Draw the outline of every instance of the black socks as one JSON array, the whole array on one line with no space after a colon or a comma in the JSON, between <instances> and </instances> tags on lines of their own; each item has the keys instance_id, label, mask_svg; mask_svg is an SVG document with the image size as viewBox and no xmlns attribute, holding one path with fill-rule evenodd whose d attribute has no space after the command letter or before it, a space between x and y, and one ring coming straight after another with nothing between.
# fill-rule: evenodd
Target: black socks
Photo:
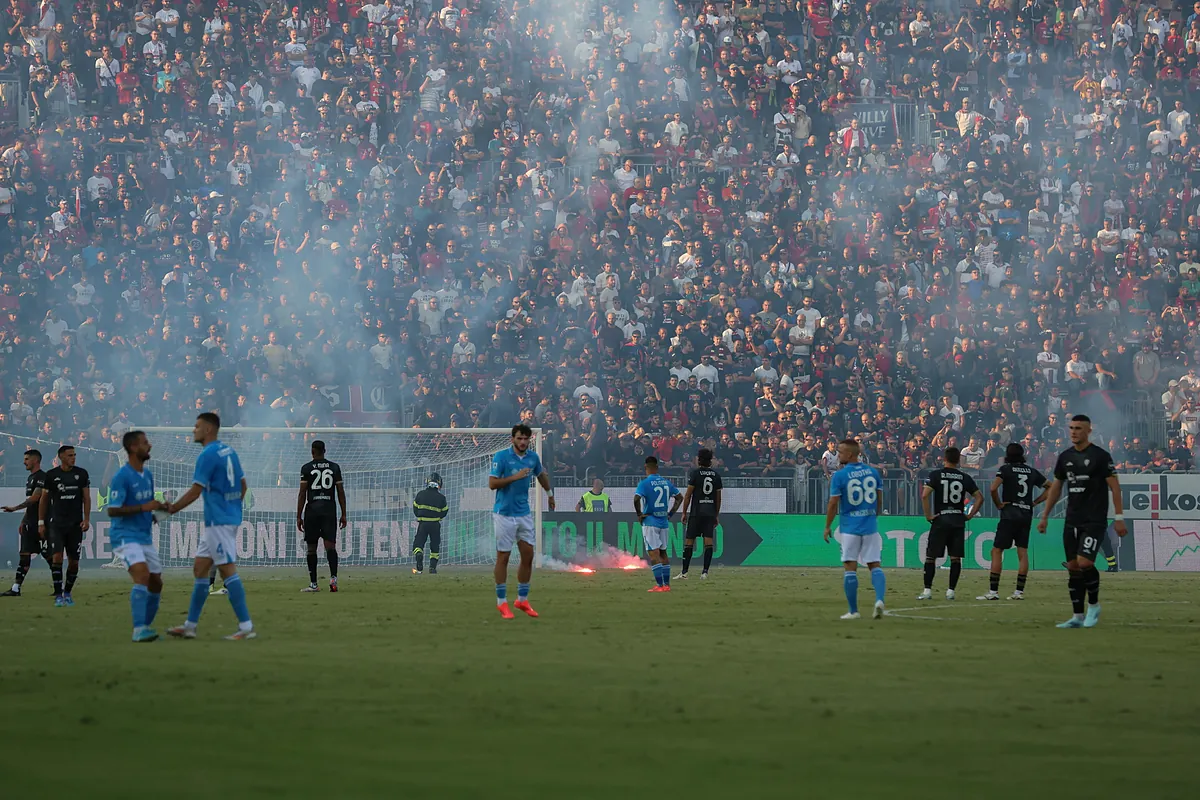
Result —
<instances>
[{"instance_id":1,"label":"black socks","mask_svg":"<svg viewBox=\"0 0 1200 800\"><path fill-rule=\"evenodd\" d=\"M926 560L924 567L924 587L927 589L932 589L933 581L936 570L936 563L932 560Z\"/></svg>"},{"instance_id":2,"label":"black socks","mask_svg":"<svg viewBox=\"0 0 1200 800\"><path fill-rule=\"evenodd\" d=\"M330 573L331 579L336 580L338 567L338 554L336 548L326 548L326 555Z\"/></svg>"},{"instance_id":3,"label":"black socks","mask_svg":"<svg viewBox=\"0 0 1200 800\"><path fill-rule=\"evenodd\" d=\"M1024 591L1025 589L1027 578L1027 574L1023 573L1018 573L1017 577L1016 586L1016 591Z\"/></svg>"},{"instance_id":4,"label":"black socks","mask_svg":"<svg viewBox=\"0 0 1200 800\"><path fill-rule=\"evenodd\" d=\"M19 587L22 585L31 566L31 555L27 554L21 554L15 576L15 584Z\"/></svg>"},{"instance_id":5,"label":"black socks","mask_svg":"<svg viewBox=\"0 0 1200 800\"><path fill-rule=\"evenodd\" d=\"M709 570L713 556L714 550L714 546L705 546L704 551L703 568L703 572L707 573Z\"/></svg>"},{"instance_id":6,"label":"black socks","mask_svg":"<svg viewBox=\"0 0 1200 800\"><path fill-rule=\"evenodd\" d=\"M316 551L312 550L306 554L307 565L311 584L315 584L317 581L317 571L318 557Z\"/></svg>"},{"instance_id":7,"label":"black socks","mask_svg":"<svg viewBox=\"0 0 1200 800\"><path fill-rule=\"evenodd\" d=\"M1084 586L1086 590L1088 603L1092 605L1098 604L1099 600L1100 574L1097 568L1093 565L1082 572Z\"/></svg>"},{"instance_id":8,"label":"black socks","mask_svg":"<svg viewBox=\"0 0 1200 800\"><path fill-rule=\"evenodd\" d=\"M79 568L78 563L68 565L66 572L66 579L64 588L65 594L70 594L72 591L78 577Z\"/></svg>"},{"instance_id":9,"label":"black socks","mask_svg":"<svg viewBox=\"0 0 1200 800\"><path fill-rule=\"evenodd\" d=\"M685 545L682 555L682 573L685 574L689 571L690 562L694 553L694 547Z\"/></svg>"},{"instance_id":10,"label":"black socks","mask_svg":"<svg viewBox=\"0 0 1200 800\"><path fill-rule=\"evenodd\" d=\"M956 589L962 569L961 560L951 560L948 588L952 591Z\"/></svg>"},{"instance_id":11,"label":"black socks","mask_svg":"<svg viewBox=\"0 0 1200 800\"><path fill-rule=\"evenodd\" d=\"M989 572L989 588L992 593L998 593L1001 574L997 572Z\"/></svg>"},{"instance_id":12,"label":"black socks","mask_svg":"<svg viewBox=\"0 0 1200 800\"><path fill-rule=\"evenodd\" d=\"M1081 571L1069 571L1068 586L1073 612L1078 615L1084 614L1084 575Z\"/></svg>"}]
</instances>

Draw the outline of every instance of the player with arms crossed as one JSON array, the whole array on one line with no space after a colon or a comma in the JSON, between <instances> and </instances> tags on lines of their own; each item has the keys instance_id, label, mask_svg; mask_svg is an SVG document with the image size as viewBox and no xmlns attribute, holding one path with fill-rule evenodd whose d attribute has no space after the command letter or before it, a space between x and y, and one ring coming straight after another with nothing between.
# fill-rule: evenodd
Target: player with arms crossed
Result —
<instances>
[{"instance_id":1,"label":"player with arms crossed","mask_svg":"<svg viewBox=\"0 0 1200 800\"><path fill-rule=\"evenodd\" d=\"M0 596L20 597L23 583L31 566L33 554L42 554L49 567L53 570L52 557L46 550L44 541L39 537L36 514L45 485L45 473L41 468L42 455L37 449L31 449L24 454L24 466L28 473L25 488L25 500L19 505L2 507L4 512L9 513L24 510L24 515L19 526L19 561L15 577L15 581L10 590L0 593Z\"/></svg>"},{"instance_id":2,"label":"player with arms crossed","mask_svg":"<svg viewBox=\"0 0 1200 800\"><path fill-rule=\"evenodd\" d=\"M548 496L549 511L555 511L554 493L538 455L529 449L533 429L522 423L511 428L511 447L497 453L493 458L488 484L489 488L496 492L493 513L497 555L494 573L498 609L503 618L512 619L514 615L507 602L507 574L512 547L516 544L520 557L518 569L518 598L513 607L532 617L539 616L528 601L536 538L529 500L530 477L535 478Z\"/></svg>"},{"instance_id":3,"label":"player with arms crossed","mask_svg":"<svg viewBox=\"0 0 1200 800\"><path fill-rule=\"evenodd\" d=\"M330 573L330 593L338 592L337 578L338 558L336 538L338 528L345 529L348 523L348 512L340 465L325 458L326 443L316 439L311 446L312 460L301 467L296 520L297 529L304 534L310 583L302 592L320 592L317 577L317 542L323 540ZM340 519L337 513L339 505L341 509Z\"/></svg>"},{"instance_id":4,"label":"player with arms crossed","mask_svg":"<svg viewBox=\"0 0 1200 800\"><path fill-rule=\"evenodd\" d=\"M129 431L121 439L129 461L117 471L110 484L109 503L105 511L112 520L109 533L115 554L122 558L133 582L130 597L133 626L132 642L151 642L159 638L151 626L158 611L163 586L161 561L152 536L154 512L162 509L162 503L155 499L153 475L145 463L150 459L151 445L143 431Z\"/></svg>"},{"instance_id":5,"label":"player with arms crossed","mask_svg":"<svg viewBox=\"0 0 1200 800\"><path fill-rule=\"evenodd\" d=\"M199 620L209 593L208 576L213 564L217 566L239 624L238 631L223 638L234 641L257 638L247 607L245 589L236 569L237 545L237 531L242 522L243 500L248 487L239 459L233 448L219 441L220 419L215 413L206 412L198 415L193 431L194 441L202 445L202 450L196 461L192 485L182 497L166 506L165 510L172 515L178 513L203 496L203 528L193 565L194 584L186 622L168 629L168 634L178 638L195 639Z\"/></svg>"},{"instance_id":6,"label":"player with arms crossed","mask_svg":"<svg viewBox=\"0 0 1200 800\"><path fill-rule=\"evenodd\" d=\"M1069 576L1068 584L1073 613L1072 618L1056 626L1060 628L1094 627L1099 622L1101 610L1099 599L1100 575L1094 563L1106 533L1109 496L1113 507L1113 530L1121 537L1126 535L1120 485L1110 453L1090 442L1091 422L1087 415L1075 415L1068 426L1072 447L1060 454L1054 469L1054 480L1048 491L1044 509L1037 527L1039 533L1045 533L1051 511L1061 496L1064 481L1067 487L1067 501L1063 538ZM1088 602L1085 615L1084 602L1085 590Z\"/></svg>"},{"instance_id":7,"label":"player with arms crossed","mask_svg":"<svg viewBox=\"0 0 1200 800\"><path fill-rule=\"evenodd\" d=\"M668 520L680 507L683 499L678 490L670 480L658 474L658 459L651 455L645 459L645 477L639 483L634 494L634 508L641 525L646 552L651 563L656 585L648 592L670 592L670 565L667 551L668 537ZM668 501L672 498L673 502L668 511Z\"/></svg>"},{"instance_id":8,"label":"player with arms crossed","mask_svg":"<svg viewBox=\"0 0 1200 800\"><path fill-rule=\"evenodd\" d=\"M838 444L837 452L840 468L831 478L824 536L825 543L831 540L833 520L840 514L841 557L844 567L844 590L849 606L848 612L840 617L844 620L859 619L858 602L858 566L863 563L868 567L876 597L873 614L874 619L883 618L885 609L886 577L881 567L882 537L878 531L878 517L882 510L882 482L880 472L874 467L859 461L860 446L856 439L846 439Z\"/></svg>"},{"instance_id":9,"label":"player with arms crossed","mask_svg":"<svg viewBox=\"0 0 1200 800\"><path fill-rule=\"evenodd\" d=\"M932 524L928 535L924 569L924 588L917 600L928 600L932 598L932 588L937 559L948 553L951 561L947 600L955 600L955 592L962 568L962 559L965 553L966 524L981 511L983 495L972 477L958 469L960 450L954 446L944 450L944 466L932 472L922 490L922 504L926 519ZM973 502L969 514L965 507L968 500Z\"/></svg>"},{"instance_id":10,"label":"player with arms crossed","mask_svg":"<svg viewBox=\"0 0 1200 800\"><path fill-rule=\"evenodd\" d=\"M78 576L80 552L84 533L90 528L90 479L86 470L76 467L76 451L71 445L62 445L58 451L59 466L47 471L44 478L45 486L39 500L38 527L39 535L47 540L47 553L53 558L51 566L56 607L73 606L72 590ZM65 551L68 563L65 585L63 579L63 557Z\"/></svg>"},{"instance_id":11,"label":"player with arms crossed","mask_svg":"<svg viewBox=\"0 0 1200 800\"><path fill-rule=\"evenodd\" d=\"M687 579L696 538L701 537L704 543L702 579L707 579L714 551L714 537L719 521L722 499L722 481L718 472L712 468L713 451L705 448L698 451L697 458L698 467L690 472L682 506L684 510L681 521L685 528L685 538L682 569L678 579Z\"/></svg>"},{"instance_id":12,"label":"player with arms crossed","mask_svg":"<svg viewBox=\"0 0 1200 800\"><path fill-rule=\"evenodd\" d=\"M1049 482L1038 470L1026 464L1024 447L1016 442L1007 445L1004 463L990 485L990 495L1000 514L992 550L988 592L976 599L988 601L1001 599L998 591L1003 565L1003 552L1016 545L1018 557L1018 571L1015 589L1009 600L1023 600L1029 568L1028 550L1034 507L1044 501Z\"/></svg>"}]
</instances>

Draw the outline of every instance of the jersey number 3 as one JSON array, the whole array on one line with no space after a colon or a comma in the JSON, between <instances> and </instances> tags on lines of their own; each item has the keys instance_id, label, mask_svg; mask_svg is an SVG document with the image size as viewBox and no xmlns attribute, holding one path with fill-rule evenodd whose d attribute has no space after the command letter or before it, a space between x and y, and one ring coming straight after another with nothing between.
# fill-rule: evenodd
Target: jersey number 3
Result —
<instances>
[{"instance_id":1,"label":"jersey number 3","mask_svg":"<svg viewBox=\"0 0 1200 800\"><path fill-rule=\"evenodd\" d=\"M849 480L847 484L846 497L848 504L855 507L865 504L874 504L877 499L877 482L873 476L868 476L862 479L854 478Z\"/></svg>"}]
</instances>

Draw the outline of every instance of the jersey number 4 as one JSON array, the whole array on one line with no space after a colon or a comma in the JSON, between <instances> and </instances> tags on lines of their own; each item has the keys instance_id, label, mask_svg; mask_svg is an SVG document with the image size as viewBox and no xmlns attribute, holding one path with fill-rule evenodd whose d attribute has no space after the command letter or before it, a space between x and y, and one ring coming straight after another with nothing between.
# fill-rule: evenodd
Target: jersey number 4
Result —
<instances>
[{"instance_id":1,"label":"jersey number 4","mask_svg":"<svg viewBox=\"0 0 1200 800\"><path fill-rule=\"evenodd\" d=\"M312 470L312 488L320 490L333 488L333 473L331 469Z\"/></svg>"},{"instance_id":2,"label":"jersey number 4","mask_svg":"<svg viewBox=\"0 0 1200 800\"><path fill-rule=\"evenodd\" d=\"M856 507L865 504L872 504L876 502L878 486L876 480L872 475L861 479L856 478L848 480L846 492L846 498L849 505Z\"/></svg>"},{"instance_id":3,"label":"jersey number 4","mask_svg":"<svg viewBox=\"0 0 1200 800\"><path fill-rule=\"evenodd\" d=\"M225 461L226 473L229 485L233 487L235 483L235 472L233 462L231 456L226 456Z\"/></svg>"}]
</instances>

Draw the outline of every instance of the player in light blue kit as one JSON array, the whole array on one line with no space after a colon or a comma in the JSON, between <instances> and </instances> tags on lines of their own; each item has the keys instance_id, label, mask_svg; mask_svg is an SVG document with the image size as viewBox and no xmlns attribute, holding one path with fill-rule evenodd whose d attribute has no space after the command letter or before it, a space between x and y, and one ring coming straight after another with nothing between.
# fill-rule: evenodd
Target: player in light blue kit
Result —
<instances>
[{"instance_id":1,"label":"player in light blue kit","mask_svg":"<svg viewBox=\"0 0 1200 800\"><path fill-rule=\"evenodd\" d=\"M166 512L173 514L178 513L203 495L203 529L193 565L194 584L187 618L184 624L168 629L168 635L187 639L195 638L198 624L209 590L209 574L214 563L220 573L231 604L239 623L238 631L224 638L232 641L257 638L247 607L245 589L236 569L237 533L242 521L242 507L247 485L239 459L233 448L218 441L221 421L216 414L207 412L198 415L193 431L194 441L204 446L197 460L192 485L182 497L166 506Z\"/></svg>"},{"instance_id":2,"label":"player in light blue kit","mask_svg":"<svg viewBox=\"0 0 1200 800\"><path fill-rule=\"evenodd\" d=\"M634 494L634 509L641 524L647 556L651 563L656 586L647 591L652 592L670 592L670 566L667 548L668 538L668 519L678 511L683 499L682 495L670 480L658 474L658 460L653 455L645 459L646 477L639 482ZM675 500L668 510L668 503L670 499Z\"/></svg>"},{"instance_id":3,"label":"player in light blue kit","mask_svg":"<svg viewBox=\"0 0 1200 800\"><path fill-rule=\"evenodd\" d=\"M539 615L531 606L528 599L535 550L536 536L529 500L530 478L536 479L548 496L548 507L551 512L555 510L554 492L537 453L529 450L532 428L520 423L511 428L511 447L497 453L493 458L488 483L489 489L495 491L493 517L497 554L494 572L498 610L503 618L512 619L514 615L507 602L507 574L511 551L515 542L520 554L518 570L518 598L514 606L532 618Z\"/></svg>"},{"instance_id":4,"label":"player in light blue kit","mask_svg":"<svg viewBox=\"0 0 1200 800\"><path fill-rule=\"evenodd\" d=\"M130 599L133 623L132 642L153 642L159 636L151 627L159 607L163 585L161 561L152 536L154 513L163 507L155 498L153 475L145 463L150 459L151 445L143 431L129 431L123 435L122 443L128 462L118 470L111 481L107 514L112 519L109 534L115 556L122 559L133 581Z\"/></svg>"},{"instance_id":5,"label":"player in light blue kit","mask_svg":"<svg viewBox=\"0 0 1200 800\"><path fill-rule=\"evenodd\" d=\"M827 509L824 539L828 543L832 536L832 525L840 510L841 558L844 565L844 589L850 610L840 618L846 620L860 618L857 599L858 585L857 569L861 562L871 570L871 580L876 596L873 617L880 620L884 615L884 597L886 589L886 579L881 567L882 538L878 531L877 518L882 509L882 486L881 475L877 469L859 461L860 444L855 439L846 439L839 443L837 450L840 468L833 476L830 485L830 497Z\"/></svg>"}]
</instances>

